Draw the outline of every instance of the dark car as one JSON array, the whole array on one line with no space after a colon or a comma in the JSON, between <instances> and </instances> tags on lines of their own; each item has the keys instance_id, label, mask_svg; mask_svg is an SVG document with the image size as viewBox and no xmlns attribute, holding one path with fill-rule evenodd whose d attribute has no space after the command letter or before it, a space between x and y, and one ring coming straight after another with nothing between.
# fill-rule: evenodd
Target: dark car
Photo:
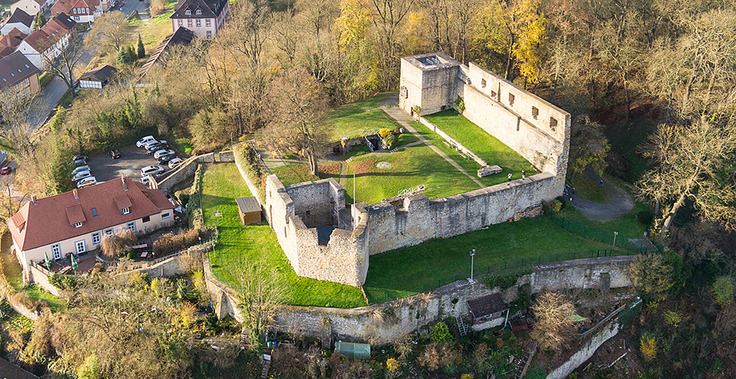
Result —
<instances>
[{"instance_id":1,"label":"dark car","mask_svg":"<svg viewBox=\"0 0 736 379\"><path fill-rule=\"evenodd\" d=\"M177 157L176 156L175 154L164 154L166 155L159 156L157 159L157 160L160 164L164 164Z\"/></svg>"},{"instance_id":2,"label":"dark car","mask_svg":"<svg viewBox=\"0 0 736 379\"><path fill-rule=\"evenodd\" d=\"M119 159L121 155L118 149L114 149L109 152L111 156L112 159Z\"/></svg>"},{"instance_id":3,"label":"dark car","mask_svg":"<svg viewBox=\"0 0 736 379\"><path fill-rule=\"evenodd\" d=\"M147 154L151 155L155 153L156 151L164 149L169 146L168 145L163 143L160 143L156 144L150 145L146 148Z\"/></svg>"},{"instance_id":4,"label":"dark car","mask_svg":"<svg viewBox=\"0 0 736 379\"><path fill-rule=\"evenodd\" d=\"M5 166L0 169L0 174L3 175L10 174L12 170L11 167L7 166Z\"/></svg>"},{"instance_id":5,"label":"dark car","mask_svg":"<svg viewBox=\"0 0 736 379\"><path fill-rule=\"evenodd\" d=\"M73 156L72 160L75 161L80 159L84 159L84 160L88 159L88 156L85 154L78 154L74 156Z\"/></svg>"}]
</instances>

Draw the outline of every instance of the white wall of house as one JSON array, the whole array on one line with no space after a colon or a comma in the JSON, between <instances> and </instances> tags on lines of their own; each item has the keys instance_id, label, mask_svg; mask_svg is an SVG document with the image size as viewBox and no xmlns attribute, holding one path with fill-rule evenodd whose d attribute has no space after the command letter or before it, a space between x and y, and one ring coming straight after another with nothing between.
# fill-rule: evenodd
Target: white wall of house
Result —
<instances>
[{"instance_id":1,"label":"white wall of house","mask_svg":"<svg viewBox=\"0 0 736 379\"><path fill-rule=\"evenodd\" d=\"M14 239L13 242L13 249L23 269L24 278L28 278L28 274L30 270L30 261L39 262L44 261L46 252L50 260L60 259L66 257L70 254L91 251L95 250L100 247L99 241L103 238L105 234L115 234L129 228L129 223L134 223L134 230L138 233L143 234L148 233L160 228L174 225L174 214L173 210L165 210L157 214L150 216L150 220L144 223L142 218L129 222L116 225L112 227L96 231L25 251L22 251Z\"/></svg>"},{"instance_id":2,"label":"white wall of house","mask_svg":"<svg viewBox=\"0 0 736 379\"><path fill-rule=\"evenodd\" d=\"M212 39L217 33L217 21L215 18L205 19L193 19L172 19L172 29L174 32L180 27L184 27L190 30L198 37L202 39Z\"/></svg>"},{"instance_id":3,"label":"white wall of house","mask_svg":"<svg viewBox=\"0 0 736 379\"><path fill-rule=\"evenodd\" d=\"M41 8L37 2L33 0L20 0L11 5L11 15L18 7L30 15L35 16L39 12Z\"/></svg>"},{"instance_id":4,"label":"white wall of house","mask_svg":"<svg viewBox=\"0 0 736 379\"><path fill-rule=\"evenodd\" d=\"M44 70L45 66L41 54L32 47L24 40L19 45L16 50L19 51L40 70Z\"/></svg>"},{"instance_id":5,"label":"white wall of house","mask_svg":"<svg viewBox=\"0 0 736 379\"><path fill-rule=\"evenodd\" d=\"M2 35L6 35L11 32L13 28L16 28L21 32L27 35L31 34L33 32L32 28L33 24L29 27L19 22L15 22L13 23L8 23L0 27L0 34Z\"/></svg>"}]
</instances>

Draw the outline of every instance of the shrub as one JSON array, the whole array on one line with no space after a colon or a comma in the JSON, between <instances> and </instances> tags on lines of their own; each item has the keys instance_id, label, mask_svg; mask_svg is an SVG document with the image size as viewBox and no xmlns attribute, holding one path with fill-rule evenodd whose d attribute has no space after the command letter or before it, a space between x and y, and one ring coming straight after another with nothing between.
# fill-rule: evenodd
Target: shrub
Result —
<instances>
[{"instance_id":1,"label":"shrub","mask_svg":"<svg viewBox=\"0 0 736 379\"><path fill-rule=\"evenodd\" d=\"M430 333L430 339L434 342L442 343L443 342L451 341L453 338L449 331L447 326L444 322L440 322L435 325L432 329Z\"/></svg>"},{"instance_id":2,"label":"shrub","mask_svg":"<svg viewBox=\"0 0 736 379\"><path fill-rule=\"evenodd\" d=\"M421 107L419 105L415 105L415 106L411 108L412 111L414 115L419 116L421 115Z\"/></svg>"},{"instance_id":3,"label":"shrub","mask_svg":"<svg viewBox=\"0 0 736 379\"><path fill-rule=\"evenodd\" d=\"M385 138L389 135L391 134L391 130L390 130L387 128L381 128L378 133L381 138Z\"/></svg>"},{"instance_id":4,"label":"shrub","mask_svg":"<svg viewBox=\"0 0 736 379\"><path fill-rule=\"evenodd\" d=\"M166 233L153 242L153 250L155 254L161 256L179 251L189 246L195 245L199 242L200 234L200 229L190 229L178 234L171 232Z\"/></svg>"},{"instance_id":5,"label":"shrub","mask_svg":"<svg viewBox=\"0 0 736 379\"><path fill-rule=\"evenodd\" d=\"M654 220L655 216L653 212L646 210L645 211L641 211L637 213L637 218L640 223L644 225L650 225Z\"/></svg>"},{"instance_id":6,"label":"shrub","mask_svg":"<svg viewBox=\"0 0 736 379\"><path fill-rule=\"evenodd\" d=\"M496 287L500 287L502 289L506 289L516 285L519 278L525 275L532 273L533 269L531 268L525 268L508 275L492 275L484 277L481 280L483 284L487 287L491 289Z\"/></svg>"},{"instance_id":7,"label":"shrub","mask_svg":"<svg viewBox=\"0 0 736 379\"><path fill-rule=\"evenodd\" d=\"M49 278L49 282L57 288L61 290L72 290L77 288L78 284L77 277L68 275L52 274Z\"/></svg>"},{"instance_id":8,"label":"shrub","mask_svg":"<svg viewBox=\"0 0 736 379\"><path fill-rule=\"evenodd\" d=\"M387 145L388 149L392 149L397 145L398 139L396 135L390 134L383 139L383 140L386 145Z\"/></svg>"},{"instance_id":9,"label":"shrub","mask_svg":"<svg viewBox=\"0 0 736 379\"><path fill-rule=\"evenodd\" d=\"M682 320L682 318L680 314L676 312L671 310L666 310L663 315L665 323L676 328L677 328L679 324Z\"/></svg>"},{"instance_id":10,"label":"shrub","mask_svg":"<svg viewBox=\"0 0 736 379\"><path fill-rule=\"evenodd\" d=\"M657 351L657 345L655 337L650 334L646 333L640 337L640 350L645 359L646 360L650 360L656 357Z\"/></svg>"},{"instance_id":11,"label":"shrub","mask_svg":"<svg viewBox=\"0 0 736 379\"><path fill-rule=\"evenodd\" d=\"M618 316L618 322L624 326L631 325L639 316L641 314L642 308L640 305L638 305L632 308L628 308L620 313Z\"/></svg>"},{"instance_id":12,"label":"shrub","mask_svg":"<svg viewBox=\"0 0 736 379\"><path fill-rule=\"evenodd\" d=\"M733 299L734 295L734 284L732 278L729 276L719 276L715 281L713 285L713 289L717 302L722 306L728 305Z\"/></svg>"},{"instance_id":13,"label":"shrub","mask_svg":"<svg viewBox=\"0 0 736 379\"><path fill-rule=\"evenodd\" d=\"M463 113L465 109L465 105L464 100L461 96L457 96L456 100L455 101L456 109L457 109L459 113Z\"/></svg>"}]
</instances>

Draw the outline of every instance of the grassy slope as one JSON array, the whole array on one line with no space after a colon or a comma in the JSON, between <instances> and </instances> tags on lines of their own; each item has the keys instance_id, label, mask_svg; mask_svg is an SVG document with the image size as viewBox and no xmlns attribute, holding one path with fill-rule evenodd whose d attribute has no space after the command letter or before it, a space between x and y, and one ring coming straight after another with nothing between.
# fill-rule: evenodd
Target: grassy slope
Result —
<instances>
[{"instance_id":1,"label":"grassy slope","mask_svg":"<svg viewBox=\"0 0 736 379\"><path fill-rule=\"evenodd\" d=\"M206 225L214 225L219 222L220 235L218 247L215 253L210 252L210 261L215 275L221 280L237 290L236 273L242 261L260 259L284 276L292 290L291 304L342 307L349 307L365 305L360 289L329 282L297 277L269 225L254 225L243 227L239 218L235 198L251 195L234 164L218 164L208 166L203 179L203 196L202 203ZM223 214L217 221L214 215L216 210Z\"/></svg>"},{"instance_id":2,"label":"grassy slope","mask_svg":"<svg viewBox=\"0 0 736 379\"><path fill-rule=\"evenodd\" d=\"M382 110L378 109L369 112L359 113L331 119L330 134L329 141L340 141L342 137L347 136L351 138L361 137L371 131L378 129L385 128L393 130L400 126L397 122Z\"/></svg>"},{"instance_id":3,"label":"grassy slope","mask_svg":"<svg viewBox=\"0 0 736 379\"><path fill-rule=\"evenodd\" d=\"M515 151L504 144L496 138L487 133L482 129L451 109L424 117L428 120L436 125L446 133L484 160L490 165L498 165L504 170L501 175L497 174L496 176L504 176L511 172L514 178L520 178L522 169L526 171L527 175L532 175L536 172L530 163Z\"/></svg>"},{"instance_id":4,"label":"grassy slope","mask_svg":"<svg viewBox=\"0 0 736 379\"><path fill-rule=\"evenodd\" d=\"M387 293L390 298L400 295L416 293L436 287L439 281L443 285L453 281L456 275L458 280L469 277L471 261L469 253L473 248L477 250L474 260L475 274L480 275L493 270L504 268L504 261L510 267L520 264L522 259L527 263L531 262L560 260L585 257L594 249L611 249L610 245L582 239L566 232L546 218L526 219L518 222L497 224L486 229L446 239L435 239L416 246L394 250L383 254L371 256L367 279L364 289L371 302L385 301ZM626 254L624 250L615 253Z\"/></svg>"}]
</instances>

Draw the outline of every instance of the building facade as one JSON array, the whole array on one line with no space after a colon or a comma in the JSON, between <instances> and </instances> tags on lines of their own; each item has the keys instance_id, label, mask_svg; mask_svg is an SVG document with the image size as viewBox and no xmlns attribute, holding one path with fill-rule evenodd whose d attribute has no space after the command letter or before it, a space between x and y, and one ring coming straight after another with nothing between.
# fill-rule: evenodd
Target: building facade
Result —
<instances>
[{"instance_id":1,"label":"building facade","mask_svg":"<svg viewBox=\"0 0 736 379\"><path fill-rule=\"evenodd\" d=\"M173 205L159 190L150 190L141 183L133 181L128 178L122 178L57 195L39 199L33 198L14 215L6 221L13 240L12 248L22 266L25 279L29 278L30 262L42 263L47 255L50 260L59 260L71 254L82 254L99 249L104 237L128 230L140 234L144 234L174 224Z\"/></svg>"},{"instance_id":2,"label":"building facade","mask_svg":"<svg viewBox=\"0 0 736 379\"><path fill-rule=\"evenodd\" d=\"M179 28L184 27L192 31L197 37L208 40L213 39L222 28L229 13L229 0L180 0L176 7L174 12L171 17L172 23L172 31L174 32Z\"/></svg>"},{"instance_id":3,"label":"building facade","mask_svg":"<svg viewBox=\"0 0 736 379\"><path fill-rule=\"evenodd\" d=\"M28 35L32 33L35 21L34 17L26 12L20 8L16 8L13 12L11 16L0 28L0 34L4 36L10 33L14 28L24 34Z\"/></svg>"}]
</instances>

